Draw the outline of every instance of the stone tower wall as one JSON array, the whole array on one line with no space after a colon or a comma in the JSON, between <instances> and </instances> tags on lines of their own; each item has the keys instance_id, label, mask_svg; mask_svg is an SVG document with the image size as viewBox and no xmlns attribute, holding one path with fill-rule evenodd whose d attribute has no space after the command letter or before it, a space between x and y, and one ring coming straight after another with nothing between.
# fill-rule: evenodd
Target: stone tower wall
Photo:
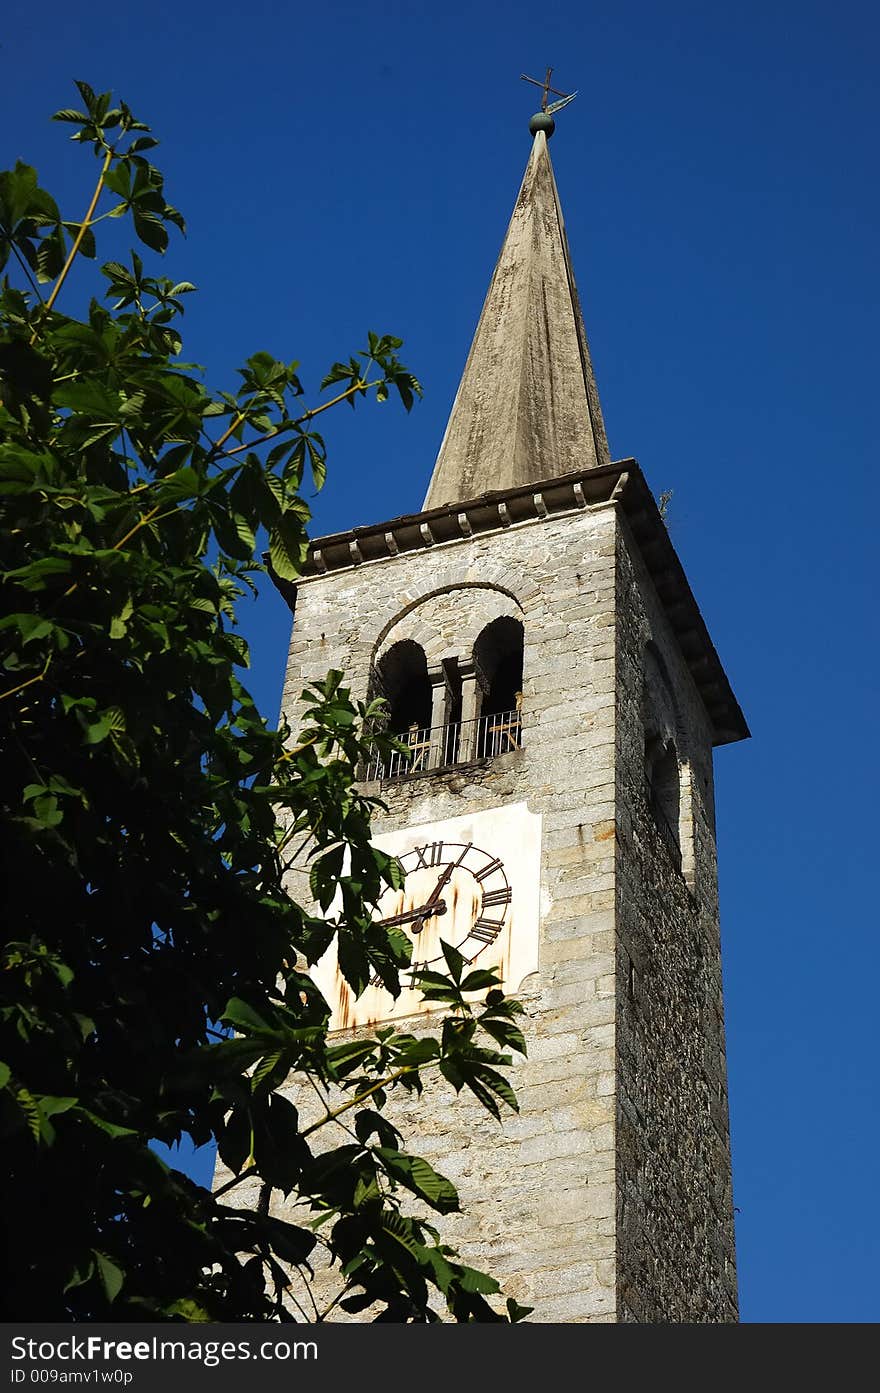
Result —
<instances>
[{"instance_id":1,"label":"stone tower wall","mask_svg":"<svg viewBox=\"0 0 880 1393\"><path fill-rule=\"evenodd\" d=\"M534 1319L545 1321L614 1321L615 1314L614 1055L614 596L615 510L603 508L527 525L322 577L300 586L284 704L295 727L297 699L304 680L339 666L356 696L367 694L371 653L387 640L411 636L438 658L455 652L455 635L473 637L497 609L520 614L524 625L523 748L476 766L382 785L389 811L373 824L381 832L527 799L530 810L542 814L542 859L540 969L521 985L529 1054L511 1073L522 1111L500 1125L464 1093L457 1098L442 1080L428 1085L421 1100L401 1099L392 1111L410 1145L450 1177L460 1190L463 1213L442 1221L443 1232L469 1262L499 1277L506 1293L535 1308Z\"/></svg>"},{"instance_id":2,"label":"stone tower wall","mask_svg":"<svg viewBox=\"0 0 880 1393\"><path fill-rule=\"evenodd\" d=\"M603 505L311 579L300 584L283 707L294 729L303 683L339 667L356 697L366 697L372 658L388 642L413 637L436 659L456 653L456 635L477 633L487 614L518 613L524 625L523 748L486 762L381 786L389 811L374 821L377 833L521 801L542 816L540 968L519 987L529 1054L510 1071L522 1111L499 1125L464 1094L457 1098L442 1080L427 1085L423 1099L401 1099L391 1110L410 1146L456 1182L464 1211L440 1225L467 1262L486 1268L541 1322L735 1318L715 885L710 746L707 720L614 505ZM657 644L672 677L693 778L693 857L684 866L695 896L658 839L644 800L641 657L648 638ZM315 1104L292 1085L291 1096L307 1120ZM303 898L308 890L292 877L291 894ZM426 1028L419 1016L407 1028Z\"/></svg>"},{"instance_id":3,"label":"stone tower wall","mask_svg":"<svg viewBox=\"0 0 880 1393\"><path fill-rule=\"evenodd\" d=\"M624 521L617 563L617 852L616 875L617 979L616 1045L619 1320L731 1321L737 1313L716 866L711 732L705 710ZM657 665L644 661L647 644L652 643L671 687L681 768L681 873L677 869L646 797L645 754L646 705L662 706L667 694L645 693L645 669L658 681Z\"/></svg>"}]
</instances>

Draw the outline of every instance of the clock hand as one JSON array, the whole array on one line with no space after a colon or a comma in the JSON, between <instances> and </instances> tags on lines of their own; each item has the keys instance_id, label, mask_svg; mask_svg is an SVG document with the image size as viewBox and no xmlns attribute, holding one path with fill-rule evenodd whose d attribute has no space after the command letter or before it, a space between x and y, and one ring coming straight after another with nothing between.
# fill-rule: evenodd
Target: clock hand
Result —
<instances>
[{"instance_id":1,"label":"clock hand","mask_svg":"<svg viewBox=\"0 0 880 1393\"><path fill-rule=\"evenodd\" d=\"M426 902L424 909L431 909L436 904L452 875L454 870L458 868L463 862L474 843L467 843L457 861L449 863L440 878L434 890ZM421 931L422 923L414 921L412 931L415 934ZM430 918L431 914L424 914L423 919Z\"/></svg>"},{"instance_id":2,"label":"clock hand","mask_svg":"<svg viewBox=\"0 0 880 1393\"><path fill-rule=\"evenodd\" d=\"M396 926L419 918L434 917L447 913L447 907L444 902L432 907L426 904L414 909L376 921L382 927ZM431 915L425 914L428 909L432 909Z\"/></svg>"}]
</instances>

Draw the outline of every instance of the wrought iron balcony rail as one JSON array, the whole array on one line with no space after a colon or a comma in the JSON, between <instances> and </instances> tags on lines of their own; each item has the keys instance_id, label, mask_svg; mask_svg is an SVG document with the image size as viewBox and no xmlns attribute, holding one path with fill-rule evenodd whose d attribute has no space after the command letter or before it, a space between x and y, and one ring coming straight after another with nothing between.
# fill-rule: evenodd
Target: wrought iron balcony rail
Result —
<instances>
[{"instance_id":1,"label":"wrought iron balcony rail","mask_svg":"<svg viewBox=\"0 0 880 1393\"><path fill-rule=\"evenodd\" d=\"M414 726L396 736L406 749L387 753L375 752L359 776L366 781L399 779L484 758L492 758L516 749L522 744L522 715L519 709L482 716L468 721L450 722L440 726L423 728Z\"/></svg>"}]
</instances>

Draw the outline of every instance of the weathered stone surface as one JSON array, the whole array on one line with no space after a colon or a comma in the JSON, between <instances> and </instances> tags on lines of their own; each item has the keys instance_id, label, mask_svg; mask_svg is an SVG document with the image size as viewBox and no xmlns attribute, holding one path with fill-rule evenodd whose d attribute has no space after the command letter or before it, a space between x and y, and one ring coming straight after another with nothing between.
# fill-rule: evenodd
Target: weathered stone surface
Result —
<instances>
[{"instance_id":1,"label":"weathered stone surface","mask_svg":"<svg viewBox=\"0 0 880 1393\"><path fill-rule=\"evenodd\" d=\"M372 663L390 635L440 637L453 657L497 604L520 617L524 627L523 747L497 759L382 786L388 812L376 820L377 831L389 831L525 799L542 820L540 968L522 984L529 1055L511 1070L522 1111L499 1126L474 1102L435 1079L421 1099L395 1099L392 1114L412 1146L459 1185L464 1211L441 1225L466 1260L504 1275L504 1287L543 1321L734 1320L736 1300L717 909L710 724L627 528L614 506L601 506L302 582L285 688L284 709L296 729L299 691L334 662L360 698L368 693ZM653 642L668 674L682 769L682 871L675 866L645 798L645 651ZM315 1103L292 1083L290 1093L307 1118ZM544 691L555 693L552 721L540 703ZM305 898L306 887L292 876L291 893Z\"/></svg>"},{"instance_id":2,"label":"weathered stone surface","mask_svg":"<svg viewBox=\"0 0 880 1393\"><path fill-rule=\"evenodd\" d=\"M657 598L624 523L617 558L617 757L618 849L616 875L617 981L617 1187L619 1320L735 1321L737 1307L723 1019L721 1009L720 962L710 725L687 668L664 623ZM667 691L681 768L682 873L676 871L645 797L645 653L648 642L655 644L670 682Z\"/></svg>"},{"instance_id":3,"label":"weathered stone surface","mask_svg":"<svg viewBox=\"0 0 880 1393\"><path fill-rule=\"evenodd\" d=\"M565 235L563 219L545 135L538 133L473 341L428 490L425 509L474 497L488 490L524 484L609 460L607 441Z\"/></svg>"}]
</instances>

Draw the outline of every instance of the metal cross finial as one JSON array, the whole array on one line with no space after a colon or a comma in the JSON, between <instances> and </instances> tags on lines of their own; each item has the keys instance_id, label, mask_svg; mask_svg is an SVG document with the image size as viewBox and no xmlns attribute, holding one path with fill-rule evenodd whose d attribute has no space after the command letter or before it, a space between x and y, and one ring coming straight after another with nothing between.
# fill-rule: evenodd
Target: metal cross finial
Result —
<instances>
[{"instance_id":1,"label":"metal cross finial","mask_svg":"<svg viewBox=\"0 0 880 1393\"><path fill-rule=\"evenodd\" d=\"M546 71L545 80L541 82L521 73L521 79L542 88L541 112L551 115L566 105L576 97L577 93L566 94L550 87L550 81L553 69L549 66ZM560 101L548 105L548 97L550 93L560 98Z\"/></svg>"}]
</instances>

